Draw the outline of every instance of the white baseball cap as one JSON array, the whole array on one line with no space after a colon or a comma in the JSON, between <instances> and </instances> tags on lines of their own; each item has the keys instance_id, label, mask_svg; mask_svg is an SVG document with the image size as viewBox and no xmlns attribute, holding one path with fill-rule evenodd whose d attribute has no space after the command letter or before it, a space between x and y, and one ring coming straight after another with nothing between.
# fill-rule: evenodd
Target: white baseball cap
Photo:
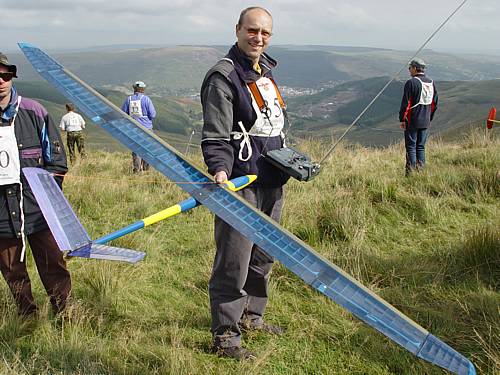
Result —
<instances>
[{"instance_id":1,"label":"white baseball cap","mask_svg":"<svg viewBox=\"0 0 500 375\"><path fill-rule=\"evenodd\" d=\"M146 84L142 81L137 81L133 84L133 88L146 88Z\"/></svg>"}]
</instances>

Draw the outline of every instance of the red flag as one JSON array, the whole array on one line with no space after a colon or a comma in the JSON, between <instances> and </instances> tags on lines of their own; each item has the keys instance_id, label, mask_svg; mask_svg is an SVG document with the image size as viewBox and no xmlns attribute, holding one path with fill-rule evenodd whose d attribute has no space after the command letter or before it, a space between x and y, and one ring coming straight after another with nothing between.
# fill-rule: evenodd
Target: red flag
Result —
<instances>
[{"instance_id":1,"label":"red flag","mask_svg":"<svg viewBox=\"0 0 500 375\"><path fill-rule=\"evenodd\" d=\"M493 106L490 110L488 117L487 123L487 127L488 129L492 129L494 121L495 122L496 116L496 108L494 107Z\"/></svg>"}]
</instances>

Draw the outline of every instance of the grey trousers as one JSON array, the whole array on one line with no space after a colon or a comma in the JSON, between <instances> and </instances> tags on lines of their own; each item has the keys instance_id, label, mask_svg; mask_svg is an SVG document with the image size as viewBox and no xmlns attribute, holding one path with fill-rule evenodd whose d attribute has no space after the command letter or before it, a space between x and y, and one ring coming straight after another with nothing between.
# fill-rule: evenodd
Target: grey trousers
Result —
<instances>
[{"instance_id":1,"label":"grey trousers","mask_svg":"<svg viewBox=\"0 0 500 375\"><path fill-rule=\"evenodd\" d=\"M236 230L219 218L215 216L215 238L217 249L211 277L209 284L209 291L212 322L211 329L214 339L214 346L219 347L241 346L241 331L238 323L243 319L252 326L257 326L262 323L262 317L266 307L268 298L268 280L274 260ZM271 188L249 187L237 193L276 221L280 219L283 203L283 188Z\"/></svg>"},{"instance_id":2,"label":"grey trousers","mask_svg":"<svg viewBox=\"0 0 500 375\"><path fill-rule=\"evenodd\" d=\"M147 171L149 169L149 165L146 161L136 154L134 153L132 153L132 157L133 171L134 173L138 173L143 171Z\"/></svg>"}]
</instances>

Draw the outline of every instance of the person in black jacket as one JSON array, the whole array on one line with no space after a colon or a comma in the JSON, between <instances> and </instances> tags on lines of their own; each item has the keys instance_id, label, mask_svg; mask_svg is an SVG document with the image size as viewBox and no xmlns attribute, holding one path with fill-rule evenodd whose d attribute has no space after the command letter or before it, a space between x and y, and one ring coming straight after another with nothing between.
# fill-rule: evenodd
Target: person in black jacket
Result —
<instances>
[{"instance_id":1,"label":"person in black jacket","mask_svg":"<svg viewBox=\"0 0 500 375\"><path fill-rule=\"evenodd\" d=\"M283 133L284 119L281 96L270 71L276 66L276 61L264 53L272 34L272 18L268 11L259 7L251 7L242 11L236 29L237 42L223 59L210 69L205 78L201 90L204 123L202 134L202 152L209 172L219 184L229 179L248 174L257 174L257 181L237 194L277 221L280 217L283 203L283 186L289 178L262 157L266 152L283 147ZM241 345L241 329L254 329L280 335L284 330L264 321L263 316L268 301L268 280L274 260L227 223L215 216L215 238L217 250L209 286L212 321L213 348L219 355L239 359L250 359L256 356ZM266 106L260 109L259 101Z\"/></svg>"},{"instance_id":2,"label":"person in black jacket","mask_svg":"<svg viewBox=\"0 0 500 375\"><path fill-rule=\"evenodd\" d=\"M52 119L45 108L36 101L20 96L13 86L12 79L17 77L17 67L9 62L6 56L0 53L0 228L0 269L13 295L21 315L29 315L37 310L32 294L30 280L24 260L26 238L30 245L40 278L49 296L54 312L59 312L64 309L71 287L71 279L61 252L58 247L28 184L22 172L22 167L38 167L57 174L56 179L61 187L64 174L68 171L66 157L59 133Z\"/></svg>"},{"instance_id":3,"label":"person in black jacket","mask_svg":"<svg viewBox=\"0 0 500 375\"><path fill-rule=\"evenodd\" d=\"M406 175L409 176L413 170L423 168L425 164L425 147L428 136L428 130L430 126L437 108L438 100L438 94L433 80L429 78L425 75L426 64L422 59L416 58L409 63L409 71L412 78L405 83L403 96L399 114L400 126L404 131L406 155Z\"/></svg>"}]
</instances>

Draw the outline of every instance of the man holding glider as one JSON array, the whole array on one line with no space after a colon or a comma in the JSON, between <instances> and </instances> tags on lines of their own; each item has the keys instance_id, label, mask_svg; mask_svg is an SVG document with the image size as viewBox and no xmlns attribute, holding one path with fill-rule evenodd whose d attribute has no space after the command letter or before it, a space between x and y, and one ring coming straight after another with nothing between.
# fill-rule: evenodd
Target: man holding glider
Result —
<instances>
[{"instance_id":1,"label":"man holding glider","mask_svg":"<svg viewBox=\"0 0 500 375\"><path fill-rule=\"evenodd\" d=\"M238 193L253 205L277 221L280 217L283 203L283 186L289 177L267 162L264 156L266 152L283 147L282 131L284 124L283 101L270 71L278 64L263 51L268 47L272 34L273 19L269 12L262 7L250 7L241 12L236 28L237 43L231 47L227 55L211 68L204 79L201 90L204 121L201 146L206 165L217 183L224 183L227 179L249 174L259 175L256 182ZM268 280L274 260L227 223L215 216L215 238L217 249L209 286L212 322L213 348L219 355L239 359L253 359L256 355L241 346L241 330L255 329L275 334L283 333L282 328L263 322L263 316L268 298ZM265 109L260 109L259 103L265 103Z\"/></svg>"}]
</instances>

